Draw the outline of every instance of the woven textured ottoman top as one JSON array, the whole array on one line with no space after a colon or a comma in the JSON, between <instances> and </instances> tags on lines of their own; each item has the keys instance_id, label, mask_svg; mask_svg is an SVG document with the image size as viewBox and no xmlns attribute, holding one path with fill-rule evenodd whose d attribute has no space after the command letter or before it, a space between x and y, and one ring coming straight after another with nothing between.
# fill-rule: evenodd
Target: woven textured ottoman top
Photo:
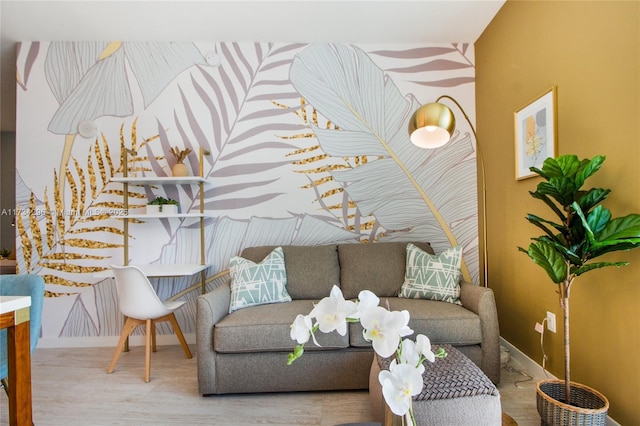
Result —
<instances>
[{"instance_id":1,"label":"woven textured ottoman top","mask_svg":"<svg viewBox=\"0 0 640 426\"><path fill-rule=\"evenodd\" d=\"M437 400L484 395L498 396L499 392L495 386L484 373L468 358L459 351L450 345L444 344L440 345L432 345L432 351L437 351L439 347L444 348L448 355L444 358L439 358L433 363L424 361L425 370L423 374L423 387L422 392L414 397L414 401ZM376 356L380 369L384 370L389 368L389 364L393 358L383 358Z\"/></svg>"}]
</instances>

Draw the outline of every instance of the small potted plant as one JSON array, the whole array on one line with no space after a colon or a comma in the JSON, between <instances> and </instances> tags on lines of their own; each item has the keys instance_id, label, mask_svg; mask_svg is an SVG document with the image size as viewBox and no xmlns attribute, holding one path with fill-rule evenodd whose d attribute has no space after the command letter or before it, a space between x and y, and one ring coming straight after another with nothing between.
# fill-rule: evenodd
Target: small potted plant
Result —
<instances>
[{"instance_id":1,"label":"small potted plant","mask_svg":"<svg viewBox=\"0 0 640 426\"><path fill-rule=\"evenodd\" d=\"M172 175L175 177L188 176L188 171L186 165L185 166L184 161L188 155L193 151L189 148L181 150L176 146L171 148L171 152L175 158L176 162L172 167Z\"/></svg>"},{"instance_id":2,"label":"small potted plant","mask_svg":"<svg viewBox=\"0 0 640 426\"><path fill-rule=\"evenodd\" d=\"M640 247L640 214L632 214L614 219L609 210L600 205L612 190L600 188L581 189L586 180L600 169L605 159L604 155L580 161L576 155L564 155L557 158L546 158L541 169L529 168L544 179L530 195L534 198L540 200L552 210L555 215L553 219L544 219L532 214L527 214L527 221L544 231L544 235L534 238L527 250L520 247L535 263L544 269L554 284L558 285L559 300L564 319L565 375L564 380L543 380L537 384L537 405L543 424L571 425L576 424L605 425L609 403L602 393L588 387L571 381L570 372L569 317L569 299L571 287L577 277L587 272L609 266L624 267L628 262L591 261L607 253Z\"/></svg>"},{"instance_id":3,"label":"small potted plant","mask_svg":"<svg viewBox=\"0 0 640 426\"><path fill-rule=\"evenodd\" d=\"M178 212L178 202L175 200L162 197L157 197L151 201L147 204L146 213L150 215L159 215L166 214L164 215L177 214Z\"/></svg>"},{"instance_id":4,"label":"small potted plant","mask_svg":"<svg viewBox=\"0 0 640 426\"><path fill-rule=\"evenodd\" d=\"M11 250L10 250L6 248L1 248L0 251L0 259L9 259L11 255Z\"/></svg>"}]
</instances>

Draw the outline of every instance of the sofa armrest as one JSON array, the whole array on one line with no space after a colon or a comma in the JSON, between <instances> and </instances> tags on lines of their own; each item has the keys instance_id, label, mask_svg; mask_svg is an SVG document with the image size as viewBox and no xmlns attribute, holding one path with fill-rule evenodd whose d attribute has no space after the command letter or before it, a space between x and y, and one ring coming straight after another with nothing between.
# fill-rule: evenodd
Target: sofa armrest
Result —
<instances>
[{"instance_id":1,"label":"sofa armrest","mask_svg":"<svg viewBox=\"0 0 640 426\"><path fill-rule=\"evenodd\" d=\"M493 291L491 289L474 285L474 284L463 282L461 286L460 300L465 308L477 314L480 318L481 323L482 339L481 347L483 352L482 369L495 385L500 382L500 346L499 339L500 335L496 304Z\"/></svg>"},{"instance_id":2,"label":"sofa armrest","mask_svg":"<svg viewBox=\"0 0 640 426\"><path fill-rule=\"evenodd\" d=\"M198 296L197 302L196 334L198 382L199 392L204 395L214 393L216 388L216 380L215 367L216 355L214 348L213 333L214 325L224 318L228 314L230 299L230 287L227 281L210 292L203 295Z\"/></svg>"}]
</instances>

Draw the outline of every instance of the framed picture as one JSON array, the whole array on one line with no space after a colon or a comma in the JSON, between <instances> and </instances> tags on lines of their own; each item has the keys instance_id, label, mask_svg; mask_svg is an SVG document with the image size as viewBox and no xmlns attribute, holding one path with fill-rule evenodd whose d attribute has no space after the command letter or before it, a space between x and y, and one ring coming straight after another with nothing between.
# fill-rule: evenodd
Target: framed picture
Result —
<instances>
[{"instance_id":1,"label":"framed picture","mask_svg":"<svg viewBox=\"0 0 640 426\"><path fill-rule=\"evenodd\" d=\"M515 112L515 149L516 179L519 180L538 175L529 170L530 167L541 168L545 158L557 156L557 91L555 85L523 107Z\"/></svg>"}]
</instances>

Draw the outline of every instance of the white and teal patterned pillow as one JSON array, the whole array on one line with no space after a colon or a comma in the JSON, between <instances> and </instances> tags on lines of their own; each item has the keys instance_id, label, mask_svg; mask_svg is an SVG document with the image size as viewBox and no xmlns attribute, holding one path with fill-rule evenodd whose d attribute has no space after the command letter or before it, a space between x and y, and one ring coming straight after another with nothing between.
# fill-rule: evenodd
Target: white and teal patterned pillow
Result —
<instances>
[{"instance_id":1,"label":"white and teal patterned pillow","mask_svg":"<svg viewBox=\"0 0 640 426\"><path fill-rule=\"evenodd\" d=\"M449 302L461 305L460 298L460 287L462 251L461 246L449 249L437 256L432 255L409 243L407 246L405 279L398 297L411 298L419 298Z\"/></svg>"},{"instance_id":2,"label":"white and teal patterned pillow","mask_svg":"<svg viewBox=\"0 0 640 426\"><path fill-rule=\"evenodd\" d=\"M229 265L231 280L231 299L229 309L229 314L239 309L257 305L274 303L287 302L292 300L286 289L287 279L283 251L281 247L277 247L258 264L238 256L231 258Z\"/></svg>"}]
</instances>

